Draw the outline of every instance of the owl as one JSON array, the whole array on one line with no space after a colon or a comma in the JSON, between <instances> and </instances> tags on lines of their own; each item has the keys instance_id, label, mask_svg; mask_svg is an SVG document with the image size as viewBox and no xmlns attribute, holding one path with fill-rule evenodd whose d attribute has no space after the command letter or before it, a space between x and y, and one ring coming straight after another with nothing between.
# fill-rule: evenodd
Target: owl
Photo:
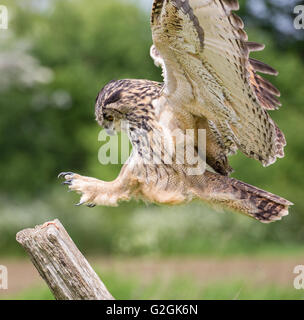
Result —
<instances>
[{"instance_id":1,"label":"owl","mask_svg":"<svg viewBox=\"0 0 304 320\"><path fill-rule=\"evenodd\" d=\"M269 166L279 158L284 158L285 136L268 114L268 110L278 109L280 92L267 80L262 77L260 73L277 75L277 71L264 63L250 57L250 52L264 50L264 45L248 41L243 22L234 12L240 8L237 0L154 0L151 18L151 25L153 41L150 54L156 65L162 68L164 83L145 80L127 79L109 82L97 95L95 110L97 123L112 134L120 130L126 130L133 147L132 153L117 178L111 183L69 172L59 174L70 189L82 194L79 205L93 207L97 205L116 206L122 201L127 201L133 198L160 204L175 205L185 203L198 199L213 206L220 206L229 210L237 211L264 223L276 221L287 215L289 207L292 203L280 197L230 177L232 169L227 158L239 150L248 157L255 159L265 166Z\"/></svg>"}]
</instances>

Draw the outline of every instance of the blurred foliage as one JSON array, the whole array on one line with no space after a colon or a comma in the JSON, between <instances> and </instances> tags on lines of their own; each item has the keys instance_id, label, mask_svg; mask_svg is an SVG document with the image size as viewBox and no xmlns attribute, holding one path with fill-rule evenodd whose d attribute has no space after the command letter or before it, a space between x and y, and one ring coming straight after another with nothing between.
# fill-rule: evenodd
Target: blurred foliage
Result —
<instances>
[{"instance_id":1,"label":"blurred foliage","mask_svg":"<svg viewBox=\"0 0 304 320\"><path fill-rule=\"evenodd\" d=\"M295 19L294 8L298 5L303 5L303 0L291 0L287 1L281 0L241 0L241 12L246 21L247 25L257 28L263 32L269 34L276 42L276 47L284 51L293 50L304 58L304 51L299 49L301 45L303 50L303 47L304 34L303 29L297 31L294 27L294 17Z\"/></svg>"},{"instance_id":2,"label":"blurred foliage","mask_svg":"<svg viewBox=\"0 0 304 320\"><path fill-rule=\"evenodd\" d=\"M136 7L124 5L116 1L92 1L89 6L83 1L59 1L54 3L54 8L44 12L36 12L25 6L12 7L12 3L8 4L9 10L14 13L10 26L16 40L21 38L31 49L33 56L38 58L42 65L52 70L54 79L47 85L38 85L29 88L13 84L8 91L1 93L0 105L3 110L0 128L2 165L0 169L1 180L0 185L1 191L38 196L42 191L46 191L58 172L69 168L75 170L86 168L91 155L96 161L98 148L96 144L99 127L95 124L94 110L95 98L99 89L112 79L125 78L157 78L159 74L149 56L150 32L146 17ZM89 129L94 134L89 141L83 139ZM115 173L109 176L114 178Z\"/></svg>"},{"instance_id":3,"label":"blurred foliage","mask_svg":"<svg viewBox=\"0 0 304 320\"><path fill-rule=\"evenodd\" d=\"M145 283L141 283L137 277L130 278L126 278L125 275L115 273L107 274L101 273L109 290L116 299L121 300L191 300L284 300L303 300L304 296L302 291L274 284L264 284L261 286L252 285L248 280L223 281L214 283L212 282L202 286L197 280L187 277L178 277L165 281L161 281L153 278L153 282ZM54 300L51 291L46 287L34 287L17 294L8 296L6 299L13 300Z\"/></svg>"},{"instance_id":4,"label":"blurred foliage","mask_svg":"<svg viewBox=\"0 0 304 320\"><path fill-rule=\"evenodd\" d=\"M0 45L2 65L8 64L0 73L9 80L0 90L0 144L1 152L0 175L0 252L18 252L13 236L19 229L57 217L65 224L76 242L87 252L138 254L150 253L173 254L177 253L186 254L238 252L254 252L266 246L298 247L304 242L304 204L303 187L304 183L303 104L304 89L303 38L284 33L273 17L279 11L292 22L292 5L279 5L271 1L261 1L266 7L269 19L261 17L248 1L241 1L241 14L246 23L250 40L266 43L267 48L253 56L270 64L280 71L280 77L270 79L282 92L282 110L270 113L285 133L287 138L286 157L267 169L240 154L232 158L235 177L285 197L295 203L290 215L281 222L266 226L241 216L216 213L200 204L195 204L174 208L159 207L132 202L116 208L97 208L92 211L86 208L74 208L72 202L78 199L78 195L69 195L56 179L58 172L67 170L108 180L114 179L121 166L101 166L96 159L100 144L97 139L100 129L95 121L94 110L95 97L100 89L110 80L124 78L145 78L161 81L160 72L149 57L151 38L148 15L132 4L116 0L93 0L89 1L77 0L46 1L46 9L29 0L13 1L3 0L10 12L10 30L0 33ZM28 67L32 78L29 82Z\"/></svg>"}]
</instances>

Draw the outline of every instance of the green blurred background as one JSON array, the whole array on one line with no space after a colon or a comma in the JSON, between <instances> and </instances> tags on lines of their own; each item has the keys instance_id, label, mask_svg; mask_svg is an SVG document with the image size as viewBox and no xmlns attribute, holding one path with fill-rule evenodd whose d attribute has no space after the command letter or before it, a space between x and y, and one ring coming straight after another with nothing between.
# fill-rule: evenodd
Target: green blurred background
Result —
<instances>
[{"instance_id":1,"label":"green blurred background","mask_svg":"<svg viewBox=\"0 0 304 320\"><path fill-rule=\"evenodd\" d=\"M131 78L143 78L161 81L160 70L155 67L149 56L149 49L152 42L149 21L149 11L153 1L85 0L2 1L8 7L10 20L8 30L0 30L0 178L0 264L9 264L16 268L10 278L18 278L18 265L24 267L25 254L15 241L15 234L20 230L58 217L83 253L96 259L96 268L105 270L108 285L119 298L276 298L303 298L304 294L292 288L292 267L283 266L281 277L287 276L278 288L275 278L258 285L249 281L247 276L237 277L239 265L227 267L237 273L224 281L215 276L212 284L202 285L185 270L185 279L181 280L174 266L188 262L201 263L214 259L215 267L231 261L249 261L251 266L258 260L261 264L260 270L263 274L263 259L276 261L274 267L287 261L304 263L304 161L304 114L303 107L304 85L304 29L295 31L293 9L300 1L243 0L240 13L245 22L249 40L265 43L267 49L252 56L274 66L281 74L277 77L270 77L271 81L281 90L283 108L270 113L287 136L286 157L268 168L239 154L231 158L235 170L234 177L282 196L295 203L288 218L268 226L236 214L215 211L199 203L176 207L162 207L136 202L125 203L116 208L99 207L94 209L74 207L80 197L67 191L56 178L60 171L71 171L108 180L115 179L120 169L119 165L101 166L97 158L102 143L97 140L100 129L95 121L94 110L95 97L102 86L112 79ZM170 277L160 268L152 268L148 284L141 281L141 273L134 272L134 278L126 280L123 272L125 261L129 261L131 271L142 263L168 265ZM51 298L47 290L40 281L37 288L17 287L3 298ZM163 276L170 279L159 294L159 287ZM117 270L113 271L112 266L118 264Z\"/></svg>"}]
</instances>

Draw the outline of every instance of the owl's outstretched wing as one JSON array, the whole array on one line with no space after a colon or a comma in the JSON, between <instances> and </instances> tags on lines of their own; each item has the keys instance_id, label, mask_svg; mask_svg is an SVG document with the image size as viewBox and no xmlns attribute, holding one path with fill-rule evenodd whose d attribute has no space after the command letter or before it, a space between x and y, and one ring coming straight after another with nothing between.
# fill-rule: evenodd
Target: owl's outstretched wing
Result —
<instances>
[{"instance_id":1,"label":"owl's outstretched wing","mask_svg":"<svg viewBox=\"0 0 304 320\"><path fill-rule=\"evenodd\" d=\"M284 148L286 142L283 134L267 113L267 109L275 109L281 104L276 97L280 95L279 91L269 82L256 73L259 72L277 75L275 70L262 62L249 58L249 52L263 50L264 46L253 42L248 42L248 37L243 29L244 25L241 19L231 11L239 10L238 0L154 0L151 21L151 25L154 44L151 49L151 54L156 64L162 66L165 83L164 93L172 105L182 106L187 111L199 117L204 117L208 119L210 127L219 138L227 154L231 153L238 148L245 154L262 162L265 166L274 163L276 159L284 156Z\"/></svg>"}]
</instances>

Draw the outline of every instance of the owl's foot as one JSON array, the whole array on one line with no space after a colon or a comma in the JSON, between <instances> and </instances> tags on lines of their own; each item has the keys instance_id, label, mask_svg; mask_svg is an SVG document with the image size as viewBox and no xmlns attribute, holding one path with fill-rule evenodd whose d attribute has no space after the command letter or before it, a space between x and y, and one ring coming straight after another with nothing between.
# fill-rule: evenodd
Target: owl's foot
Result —
<instances>
[{"instance_id":1,"label":"owl's foot","mask_svg":"<svg viewBox=\"0 0 304 320\"><path fill-rule=\"evenodd\" d=\"M58 178L63 178L66 180L61 184L67 185L71 191L74 191L81 195L80 202L76 206L86 205L87 207L92 208L97 206L96 199L99 195L98 191L99 189L99 185L100 181L94 178L85 177L71 172L64 172L59 174Z\"/></svg>"},{"instance_id":2,"label":"owl's foot","mask_svg":"<svg viewBox=\"0 0 304 320\"><path fill-rule=\"evenodd\" d=\"M94 178L83 176L70 172L64 172L58 175L59 178L64 178L65 180L63 184L67 185L71 191L75 191L79 194L81 194L81 200L76 206L85 205L92 208L98 205L113 206L117 206L119 200L129 200L129 193L128 184L120 180L111 182L105 182Z\"/></svg>"}]
</instances>

